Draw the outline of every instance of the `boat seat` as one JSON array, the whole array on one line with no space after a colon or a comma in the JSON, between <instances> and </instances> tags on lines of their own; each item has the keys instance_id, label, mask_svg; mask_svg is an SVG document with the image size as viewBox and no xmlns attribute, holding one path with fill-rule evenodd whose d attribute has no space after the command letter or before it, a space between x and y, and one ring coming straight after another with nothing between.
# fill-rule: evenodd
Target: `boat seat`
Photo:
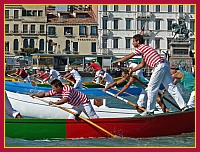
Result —
<instances>
[{"instance_id":1,"label":"boat seat","mask_svg":"<svg viewBox=\"0 0 200 152\"><path fill-rule=\"evenodd\" d=\"M91 101L92 105L94 105L98 107L103 106L107 105L106 104L106 99L102 99L96 98L97 99L92 99Z\"/></svg>"}]
</instances>

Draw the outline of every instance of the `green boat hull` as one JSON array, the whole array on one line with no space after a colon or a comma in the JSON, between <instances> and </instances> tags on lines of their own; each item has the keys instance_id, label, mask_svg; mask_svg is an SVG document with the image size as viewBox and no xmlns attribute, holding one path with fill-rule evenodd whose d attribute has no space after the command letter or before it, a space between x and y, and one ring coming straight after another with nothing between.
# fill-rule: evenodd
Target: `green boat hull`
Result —
<instances>
[{"instance_id":1,"label":"green boat hull","mask_svg":"<svg viewBox=\"0 0 200 152\"><path fill-rule=\"evenodd\" d=\"M21 119L17 121L14 119L6 119L5 129L5 133L6 137L19 138L19 137L25 139L47 139L66 138L66 120L64 119Z\"/></svg>"}]
</instances>

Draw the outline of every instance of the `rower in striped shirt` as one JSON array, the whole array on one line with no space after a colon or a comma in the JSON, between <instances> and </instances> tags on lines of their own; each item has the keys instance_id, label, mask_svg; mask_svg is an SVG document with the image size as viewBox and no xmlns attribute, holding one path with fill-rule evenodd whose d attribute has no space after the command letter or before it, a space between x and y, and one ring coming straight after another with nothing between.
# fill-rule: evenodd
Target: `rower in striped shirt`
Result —
<instances>
[{"instance_id":1,"label":"rower in striped shirt","mask_svg":"<svg viewBox=\"0 0 200 152\"><path fill-rule=\"evenodd\" d=\"M76 114L76 115L80 115L82 111L83 112L90 118L98 118L98 117L95 111L92 106L90 101L86 95L72 87L67 85L63 85L61 81L57 79L55 79L51 82L52 88L53 89L48 92L42 92L38 94L30 94L30 96L43 97L53 96L57 96L61 98L61 100L59 100L56 102L54 102L50 101L49 103L50 105L54 103L54 104L58 105L66 103L70 104L73 106L72 108ZM70 114L68 118L69 119L75 119L76 117L72 114Z\"/></svg>"},{"instance_id":2,"label":"rower in striped shirt","mask_svg":"<svg viewBox=\"0 0 200 152\"><path fill-rule=\"evenodd\" d=\"M137 55L141 55L143 59L141 63L130 72L130 74L142 68L146 65L152 68L153 68L152 73L150 80L146 89L148 98L146 111L141 114L142 116L149 115L153 114L156 104L156 100L160 85L163 84L166 90L170 93L177 103L182 110L183 111L189 110L188 109L188 108L182 96L175 85L173 84L173 80L171 75L170 72L169 64L159 55L157 51L149 46L145 45L144 42L143 36L139 34L133 36L133 40L132 43L135 48L135 50L130 54L112 63L115 64L119 62L123 62Z\"/></svg>"}]
</instances>

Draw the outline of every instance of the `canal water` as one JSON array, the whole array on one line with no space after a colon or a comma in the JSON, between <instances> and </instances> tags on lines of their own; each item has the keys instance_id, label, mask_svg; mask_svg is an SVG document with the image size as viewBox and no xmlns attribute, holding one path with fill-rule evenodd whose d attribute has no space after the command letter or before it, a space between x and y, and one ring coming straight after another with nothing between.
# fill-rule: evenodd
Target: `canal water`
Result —
<instances>
[{"instance_id":1,"label":"canal water","mask_svg":"<svg viewBox=\"0 0 200 152\"><path fill-rule=\"evenodd\" d=\"M129 138L109 139L105 138L93 139L81 139L65 140L61 139L53 140L29 140L19 139L9 138L5 138L5 147L50 147L75 148L79 147L90 148L92 147L97 148L103 147L106 148L112 148L110 147L116 148L116 147L120 148L124 147L126 148L157 147L195 147L195 133L185 133L179 135L148 138ZM109 95L106 99L108 107L114 107L131 109L133 107L121 101L120 100L110 96ZM182 87L183 94L185 101L189 101L188 100L190 93L185 90ZM136 103L137 99L129 96L126 96L126 98L134 103ZM169 104L166 101L166 104L172 111L174 107ZM89 81L93 78L85 78L84 81ZM89 94L89 98L95 98L94 96L90 95ZM106 98L101 96L97 98Z\"/></svg>"}]
</instances>

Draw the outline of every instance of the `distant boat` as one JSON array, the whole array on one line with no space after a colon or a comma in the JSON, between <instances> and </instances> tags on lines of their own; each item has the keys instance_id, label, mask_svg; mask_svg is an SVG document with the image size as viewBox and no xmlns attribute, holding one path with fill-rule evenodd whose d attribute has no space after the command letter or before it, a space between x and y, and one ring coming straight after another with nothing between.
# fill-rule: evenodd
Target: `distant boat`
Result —
<instances>
[{"instance_id":1,"label":"distant boat","mask_svg":"<svg viewBox=\"0 0 200 152\"><path fill-rule=\"evenodd\" d=\"M103 88L106 86L102 85L92 82L82 82L83 87L86 88ZM21 82L23 81L19 79L15 79L11 77L7 77L6 76L5 81L16 82ZM39 82L37 82L37 86L42 87L51 87L51 85L46 83L43 84ZM116 86L118 87L122 87L127 83L125 82L122 83ZM113 81L116 81L120 79L122 77L118 77L113 79L115 80ZM67 81L63 83L66 83L64 84L70 85L70 82Z\"/></svg>"},{"instance_id":2,"label":"distant boat","mask_svg":"<svg viewBox=\"0 0 200 152\"><path fill-rule=\"evenodd\" d=\"M5 81L5 89L9 91L20 93L30 94L31 93L47 92L52 89L50 88L52 87L47 87L33 86L32 83L17 82ZM107 93L103 92L103 88L85 88L81 89L76 89L87 95L102 96L110 96ZM139 95L141 91L141 88L132 87L128 89L127 88L126 92L133 95ZM117 93L117 90L114 90L110 89L109 91L113 93ZM123 93L122 92L121 96L127 96L127 94ZM121 89L120 87L119 89Z\"/></svg>"}]
</instances>

